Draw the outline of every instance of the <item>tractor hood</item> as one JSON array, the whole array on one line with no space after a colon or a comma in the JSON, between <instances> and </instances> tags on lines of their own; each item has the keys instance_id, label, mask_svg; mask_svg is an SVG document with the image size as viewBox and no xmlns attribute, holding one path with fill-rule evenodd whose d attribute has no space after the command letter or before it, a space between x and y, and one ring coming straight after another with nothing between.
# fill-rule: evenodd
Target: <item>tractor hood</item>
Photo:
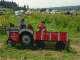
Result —
<instances>
[{"instance_id":1,"label":"tractor hood","mask_svg":"<svg viewBox=\"0 0 80 60\"><path fill-rule=\"evenodd\" d=\"M21 29L19 33L21 34L21 33L26 31L27 32L31 32L29 33L33 34L33 31L29 29Z\"/></svg>"}]
</instances>

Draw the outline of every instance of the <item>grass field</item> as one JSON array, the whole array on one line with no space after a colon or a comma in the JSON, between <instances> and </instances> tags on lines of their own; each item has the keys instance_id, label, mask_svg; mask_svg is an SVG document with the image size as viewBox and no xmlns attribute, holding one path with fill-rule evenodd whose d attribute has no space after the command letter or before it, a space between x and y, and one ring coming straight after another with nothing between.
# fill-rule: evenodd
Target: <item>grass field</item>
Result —
<instances>
[{"instance_id":1,"label":"grass field","mask_svg":"<svg viewBox=\"0 0 80 60\"><path fill-rule=\"evenodd\" d=\"M25 16L25 19L26 23L31 23L33 26L35 31L37 31L37 24L42 20L43 20L47 23L46 24L48 31L54 31L58 32L65 31L69 33L69 39L71 43L70 44L70 50L68 53L66 50L62 51L56 51L53 49L47 49L31 50L30 49L20 50L16 49L15 47L11 48L6 45L7 35L5 34L0 33L0 60L80 60L80 28L79 30L80 24L80 15L76 15L78 16L74 15L73 16L67 15L62 14L64 13L58 14L50 14L52 15L45 13L47 14L43 13L44 14L38 13L34 13L30 16ZM8 20L16 25L19 25L19 21L16 16L10 16L9 19L11 20Z\"/></svg>"},{"instance_id":2,"label":"grass field","mask_svg":"<svg viewBox=\"0 0 80 60\"><path fill-rule=\"evenodd\" d=\"M80 41L79 40L80 38L71 38L72 40L71 41L70 48L71 46L70 51L70 52L65 51L67 50L61 51L56 51L53 49L45 49L33 50L27 49L23 50L19 50L15 48L16 47L11 48L6 45L6 41L7 37L6 35L1 35L0 38L0 60L80 60L80 47L79 49L80 45Z\"/></svg>"}]
</instances>

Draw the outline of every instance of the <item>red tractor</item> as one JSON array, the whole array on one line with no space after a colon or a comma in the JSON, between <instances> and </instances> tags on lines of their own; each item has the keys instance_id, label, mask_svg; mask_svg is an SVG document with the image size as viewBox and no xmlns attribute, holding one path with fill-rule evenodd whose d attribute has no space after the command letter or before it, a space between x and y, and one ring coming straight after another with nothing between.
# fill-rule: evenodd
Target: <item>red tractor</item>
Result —
<instances>
[{"instance_id":1,"label":"red tractor","mask_svg":"<svg viewBox=\"0 0 80 60\"><path fill-rule=\"evenodd\" d=\"M24 46L25 47L32 47L30 46L34 47L34 45L40 47L41 48L45 48L45 43L43 43L47 41L48 43L48 41L55 42L57 43L55 45L56 49L65 49L63 48L68 47L69 43L68 37L68 33L66 32L35 32L29 29L23 29L19 30L18 28L12 28L8 30L8 39L7 43L12 45L13 44L20 44Z\"/></svg>"}]
</instances>

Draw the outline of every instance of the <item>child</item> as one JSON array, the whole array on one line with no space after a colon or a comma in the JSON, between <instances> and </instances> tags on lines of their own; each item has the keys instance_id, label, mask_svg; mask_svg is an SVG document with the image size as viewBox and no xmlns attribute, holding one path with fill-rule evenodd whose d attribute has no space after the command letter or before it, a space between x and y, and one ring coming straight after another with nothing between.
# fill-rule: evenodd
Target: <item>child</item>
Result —
<instances>
[{"instance_id":1,"label":"child","mask_svg":"<svg viewBox=\"0 0 80 60\"><path fill-rule=\"evenodd\" d=\"M20 25L20 29L26 29L26 25L24 19L21 19Z\"/></svg>"},{"instance_id":2,"label":"child","mask_svg":"<svg viewBox=\"0 0 80 60\"><path fill-rule=\"evenodd\" d=\"M42 21L41 22L38 26L38 28L40 32L43 31L43 32L47 30L46 29L45 23L46 22Z\"/></svg>"}]
</instances>

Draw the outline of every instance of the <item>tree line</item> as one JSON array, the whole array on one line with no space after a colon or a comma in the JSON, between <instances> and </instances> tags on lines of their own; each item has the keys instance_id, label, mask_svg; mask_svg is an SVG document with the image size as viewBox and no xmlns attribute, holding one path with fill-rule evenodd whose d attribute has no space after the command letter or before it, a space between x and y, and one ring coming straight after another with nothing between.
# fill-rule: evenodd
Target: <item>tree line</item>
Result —
<instances>
[{"instance_id":1,"label":"tree line","mask_svg":"<svg viewBox=\"0 0 80 60\"><path fill-rule=\"evenodd\" d=\"M22 10L20 9L26 10L26 6L20 7L18 7L20 6L15 3L17 2L10 2L6 1L2 0L4 1L0 1L0 7L5 8L7 8L15 10Z\"/></svg>"}]
</instances>

